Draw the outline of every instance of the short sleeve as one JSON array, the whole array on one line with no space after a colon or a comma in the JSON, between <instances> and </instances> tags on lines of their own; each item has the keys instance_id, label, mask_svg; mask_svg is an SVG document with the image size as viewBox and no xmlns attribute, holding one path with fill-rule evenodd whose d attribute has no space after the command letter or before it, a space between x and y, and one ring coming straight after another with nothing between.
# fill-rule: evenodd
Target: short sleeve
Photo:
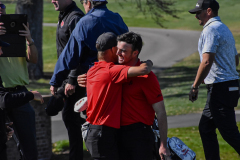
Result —
<instances>
[{"instance_id":1,"label":"short sleeve","mask_svg":"<svg viewBox=\"0 0 240 160\"><path fill-rule=\"evenodd\" d=\"M141 86L144 93L147 99L148 103L153 104L159 102L163 100L163 97L160 87L158 80L156 76L153 72L150 72L148 76L148 78L146 78L146 82Z\"/></svg>"},{"instance_id":2,"label":"short sleeve","mask_svg":"<svg viewBox=\"0 0 240 160\"><path fill-rule=\"evenodd\" d=\"M220 37L218 32L214 29L210 28L206 28L206 31L204 31L204 35L203 46L204 46L202 52L203 53L217 53L217 49L219 45L219 41Z\"/></svg>"},{"instance_id":3,"label":"short sleeve","mask_svg":"<svg viewBox=\"0 0 240 160\"><path fill-rule=\"evenodd\" d=\"M111 77L113 82L116 83L123 83L127 81L127 77L128 71L130 67L131 66L119 65L114 65L113 63L108 67L110 67L109 71L110 77Z\"/></svg>"}]
</instances>

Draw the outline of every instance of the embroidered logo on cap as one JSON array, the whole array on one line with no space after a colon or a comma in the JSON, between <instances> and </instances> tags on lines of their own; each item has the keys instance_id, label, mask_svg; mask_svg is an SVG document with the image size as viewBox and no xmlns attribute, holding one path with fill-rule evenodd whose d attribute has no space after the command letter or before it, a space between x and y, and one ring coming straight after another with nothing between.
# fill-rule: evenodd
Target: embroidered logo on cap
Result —
<instances>
[{"instance_id":1,"label":"embroidered logo on cap","mask_svg":"<svg viewBox=\"0 0 240 160\"><path fill-rule=\"evenodd\" d=\"M197 2L196 7L199 7L199 4Z\"/></svg>"}]
</instances>

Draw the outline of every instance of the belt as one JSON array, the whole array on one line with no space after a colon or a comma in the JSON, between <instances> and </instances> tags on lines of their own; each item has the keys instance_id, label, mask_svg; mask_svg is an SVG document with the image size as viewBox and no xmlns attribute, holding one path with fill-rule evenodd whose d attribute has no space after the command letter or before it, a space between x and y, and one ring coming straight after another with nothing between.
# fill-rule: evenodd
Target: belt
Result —
<instances>
[{"instance_id":1,"label":"belt","mask_svg":"<svg viewBox=\"0 0 240 160\"><path fill-rule=\"evenodd\" d=\"M133 124L128 125L124 126L121 126L120 129L123 130L131 130L139 128L150 128L152 127L143 123L135 123Z\"/></svg>"},{"instance_id":2,"label":"belt","mask_svg":"<svg viewBox=\"0 0 240 160\"><path fill-rule=\"evenodd\" d=\"M89 127L91 129L97 129L109 131L112 130L110 131L116 130L118 129L106 126L100 125L94 125L90 124Z\"/></svg>"},{"instance_id":3,"label":"belt","mask_svg":"<svg viewBox=\"0 0 240 160\"><path fill-rule=\"evenodd\" d=\"M9 92L13 92L23 89L24 86L15 86L17 87L9 88L4 88Z\"/></svg>"},{"instance_id":4,"label":"belt","mask_svg":"<svg viewBox=\"0 0 240 160\"><path fill-rule=\"evenodd\" d=\"M209 88L215 86L222 85L223 84L235 82L235 81L238 82L238 78L237 80L233 80L222 82L210 84L207 84L206 87Z\"/></svg>"}]
</instances>

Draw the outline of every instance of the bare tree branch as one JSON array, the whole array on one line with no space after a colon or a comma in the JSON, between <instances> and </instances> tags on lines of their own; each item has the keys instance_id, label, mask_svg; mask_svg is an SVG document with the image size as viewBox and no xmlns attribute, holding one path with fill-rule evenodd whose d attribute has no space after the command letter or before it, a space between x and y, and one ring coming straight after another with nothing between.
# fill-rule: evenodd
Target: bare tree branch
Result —
<instances>
[{"instance_id":1,"label":"bare tree branch","mask_svg":"<svg viewBox=\"0 0 240 160\"><path fill-rule=\"evenodd\" d=\"M149 13L153 19L159 26L164 27L162 23L164 21L166 21L166 19L164 19L164 15L169 15L175 18L178 18L176 14L177 10L175 9L173 9L175 2L171 0L124 0L121 2L122 0L116 0L114 1L118 2L121 7L123 7L122 3L130 1L136 3L137 10L141 12L146 16L147 13Z\"/></svg>"}]
</instances>

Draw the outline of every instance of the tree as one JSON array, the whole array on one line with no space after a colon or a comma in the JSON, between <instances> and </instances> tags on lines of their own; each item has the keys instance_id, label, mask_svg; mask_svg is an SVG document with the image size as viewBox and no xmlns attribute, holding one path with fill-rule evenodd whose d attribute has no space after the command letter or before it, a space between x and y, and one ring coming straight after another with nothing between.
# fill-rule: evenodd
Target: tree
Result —
<instances>
[{"instance_id":1,"label":"tree","mask_svg":"<svg viewBox=\"0 0 240 160\"><path fill-rule=\"evenodd\" d=\"M137 9L145 15L147 14L145 13L150 13L151 16L154 20L159 26L164 27L162 23L165 20L163 14L167 14L175 18L179 18L174 14L178 11L172 8L174 7L175 2L171 0L124 0L125 2L130 1L134 1L136 4ZM121 5L122 2L121 1L123 0L115 0Z\"/></svg>"},{"instance_id":2,"label":"tree","mask_svg":"<svg viewBox=\"0 0 240 160\"><path fill-rule=\"evenodd\" d=\"M29 77L32 79L38 79L42 77L43 75L43 67L42 48L42 33L43 13L43 0L18 0L17 3L15 13L18 14L27 14L28 16L28 20L32 38L34 39L38 52L38 63L36 64L28 64Z\"/></svg>"}]
</instances>

